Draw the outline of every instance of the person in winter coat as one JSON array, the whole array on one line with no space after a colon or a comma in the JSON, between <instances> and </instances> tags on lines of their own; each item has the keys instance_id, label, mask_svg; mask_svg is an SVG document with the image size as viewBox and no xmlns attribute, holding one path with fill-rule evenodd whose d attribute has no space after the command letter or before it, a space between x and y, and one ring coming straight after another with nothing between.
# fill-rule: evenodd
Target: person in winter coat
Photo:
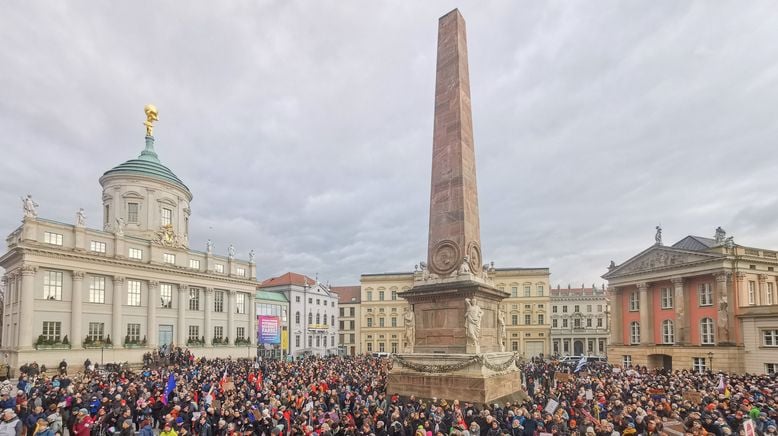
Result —
<instances>
[{"instance_id":1,"label":"person in winter coat","mask_svg":"<svg viewBox=\"0 0 778 436\"><path fill-rule=\"evenodd\" d=\"M94 424L94 422L92 418L89 414L87 410L82 408L78 412L76 419L76 422L73 428L73 436L90 436L91 431Z\"/></svg>"},{"instance_id":2,"label":"person in winter coat","mask_svg":"<svg viewBox=\"0 0 778 436\"><path fill-rule=\"evenodd\" d=\"M49 424L49 428L55 436L58 435L62 435L63 420L61 415L56 411L50 415L46 418Z\"/></svg>"},{"instance_id":3,"label":"person in winter coat","mask_svg":"<svg viewBox=\"0 0 778 436\"><path fill-rule=\"evenodd\" d=\"M2 416L2 420L0 423L0 436L19 436L22 434L23 426L22 422L17 416L13 409L7 408L3 412Z\"/></svg>"},{"instance_id":4,"label":"person in winter coat","mask_svg":"<svg viewBox=\"0 0 778 436\"><path fill-rule=\"evenodd\" d=\"M49 428L47 419L43 418L38 419L36 427L33 434L35 436L54 436L54 434L50 428Z\"/></svg>"},{"instance_id":5,"label":"person in winter coat","mask_svg":"<svg viewBox=\"0 0 778 436\"><path fill-rule=\"evenodd\" d=\"M160 431L160 436L178 436L178 433L172 428L172 424L170 422L166 422L162 431L161 433Z\"/></svg>"}]
</instances>

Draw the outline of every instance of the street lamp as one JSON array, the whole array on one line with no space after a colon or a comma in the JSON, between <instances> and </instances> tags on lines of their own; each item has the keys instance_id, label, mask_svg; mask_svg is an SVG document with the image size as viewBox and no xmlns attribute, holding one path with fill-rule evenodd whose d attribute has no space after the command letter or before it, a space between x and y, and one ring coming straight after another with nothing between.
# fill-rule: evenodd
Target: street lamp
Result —
<instances>
[{"instance_id":1,"label":"street lamp","mask_svg":"<svg viewBox=\"0 0 778 436\"><path fill-rule=\"evenodd\" d=\"M708 352L709 365L711 372L713 369L713 364L712 366L713 356L713 352Z\"/></svg>"}]
</instances>

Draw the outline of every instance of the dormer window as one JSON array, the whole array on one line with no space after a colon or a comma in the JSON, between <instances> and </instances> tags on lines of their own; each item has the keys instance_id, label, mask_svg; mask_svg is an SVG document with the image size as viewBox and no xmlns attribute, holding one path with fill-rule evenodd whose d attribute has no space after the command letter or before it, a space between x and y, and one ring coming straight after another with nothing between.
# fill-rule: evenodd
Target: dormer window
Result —
<instances>
[{"instance_id":1,"label":"dormer window","mask_svg":"<svg viewBox=\"0 0 778 436\"><path fill-rule=\"evenodd\" d=\"M161 214L161 225L163 226L172 225L172 210L167 208L163 208Z\"/></svg>"}]
</instances>

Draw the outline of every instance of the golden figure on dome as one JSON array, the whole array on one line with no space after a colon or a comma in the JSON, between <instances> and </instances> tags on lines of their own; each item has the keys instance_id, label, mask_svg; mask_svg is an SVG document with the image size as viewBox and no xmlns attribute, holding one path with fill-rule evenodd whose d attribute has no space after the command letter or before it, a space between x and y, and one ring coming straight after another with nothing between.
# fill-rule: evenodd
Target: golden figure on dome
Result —
<instances>
[{"instance_id":1,"label":"golden figure on dome","mask_svg":"<svg viewBox=\"0 0 778 436\"><path fill-rule=\"evenodd\" d=\"M152 104L148 104L143 108L147 118L144 124L146 127L146 136L151 137L153 136L153 122L158 120L158 112L156 107Z\"/></svg>"}]
</instances>

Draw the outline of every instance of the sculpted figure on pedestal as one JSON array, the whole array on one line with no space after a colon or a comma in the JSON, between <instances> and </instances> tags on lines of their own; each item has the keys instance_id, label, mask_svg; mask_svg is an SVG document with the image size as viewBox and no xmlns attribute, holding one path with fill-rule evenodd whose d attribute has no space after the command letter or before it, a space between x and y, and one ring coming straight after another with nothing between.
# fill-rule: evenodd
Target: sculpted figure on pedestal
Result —
<instances>
[{"instance_id":1,"label":"sculpted figure on pedestal","mask_svg":"<svg viewBox=\"0 0 778 436\"><path fill-rule=\"evenodd\" d=\"M86 225L86 217L85 212L83 208L81 208L77 211L76 216L76 226L79 227L85 227Z\"/></svg>"},{"instance_id":2,"label":"sculpted figure on pedestal","mask_svg":"<svg viewBox=\"0 0 778 436\"><path fill-rule=\"evenodd\" d=\"M483 315L483 311L477 304L475 297L465 299L466 305L465 321L466 323L466 333L469 343L475 347L475 353L480 353L480 343L481 321Z\"/></svg>"},{"instance_id":3,"label":"sculpted figure on pedestal","mask_svg":"<svg viewBox=\"0 0 778 436\"><path fill-rule=\"evenodd\" d=\"M505 343L507 335L506 328L506 315L501 306L498 310L498 342L500 346L500 351L503 352L506 350L506 345Z\"/></svg>"},{"instance_id":4,"label":"sculpted figure on pedestal","mask_svg":"<svg viewBox=\"0 0 778 436\"><path fill-rule=\"evenodd\" d=\"M37 218L37 212L36 208L40 205L33 200L31 194L28 194L26 198L24 197L21 198L23 203L24 218Z\"/></svg>"},{"instance_id":5,"label":"sculpted figure on pedestal","mask_svg":"<svg viewBox=\"0 0 778 436\"><path fill-rule=\"evenodd\" d=\"M212 254L214 246L213 242L209 239L208 238L206 245L206 251L208 254Z\"/></svg>"},{"instance_id":6,"label":"sculpted figure on pedestal","mask_svg":"<svg viewBox=\"0 0 778 436\"><path fill-rule=\"evenodd\" d=\"M123 218L119 217L115 219L116 225L114 231L115 235L119 236L123 236L124 235L123 230L125 226L125 222Z\"/></svg>"},{"instance_id":7,"label":"sculpted figure on pedestal","mask_svg":"<svg viewBox=\"0 0 778 436\"><path fill-rule=\"evenodd\" d=\"M236 251L233 245L231 243L228 249L228 257L231 258L231 259L235 257Z\"/></svg>"},{"instance_id":8,"label":"sculpted figure on pedestal","mask_svg":"<svg viewBox=\"0 0 778 436\"><path fill-rule=\"evenodd\" d=\"M405 306L403 315L404 329L404 339L407 344L405 348L405 353L412 353L415 345L415 316L413 311L409 306Z\"/></svg>"}]
</instances>

